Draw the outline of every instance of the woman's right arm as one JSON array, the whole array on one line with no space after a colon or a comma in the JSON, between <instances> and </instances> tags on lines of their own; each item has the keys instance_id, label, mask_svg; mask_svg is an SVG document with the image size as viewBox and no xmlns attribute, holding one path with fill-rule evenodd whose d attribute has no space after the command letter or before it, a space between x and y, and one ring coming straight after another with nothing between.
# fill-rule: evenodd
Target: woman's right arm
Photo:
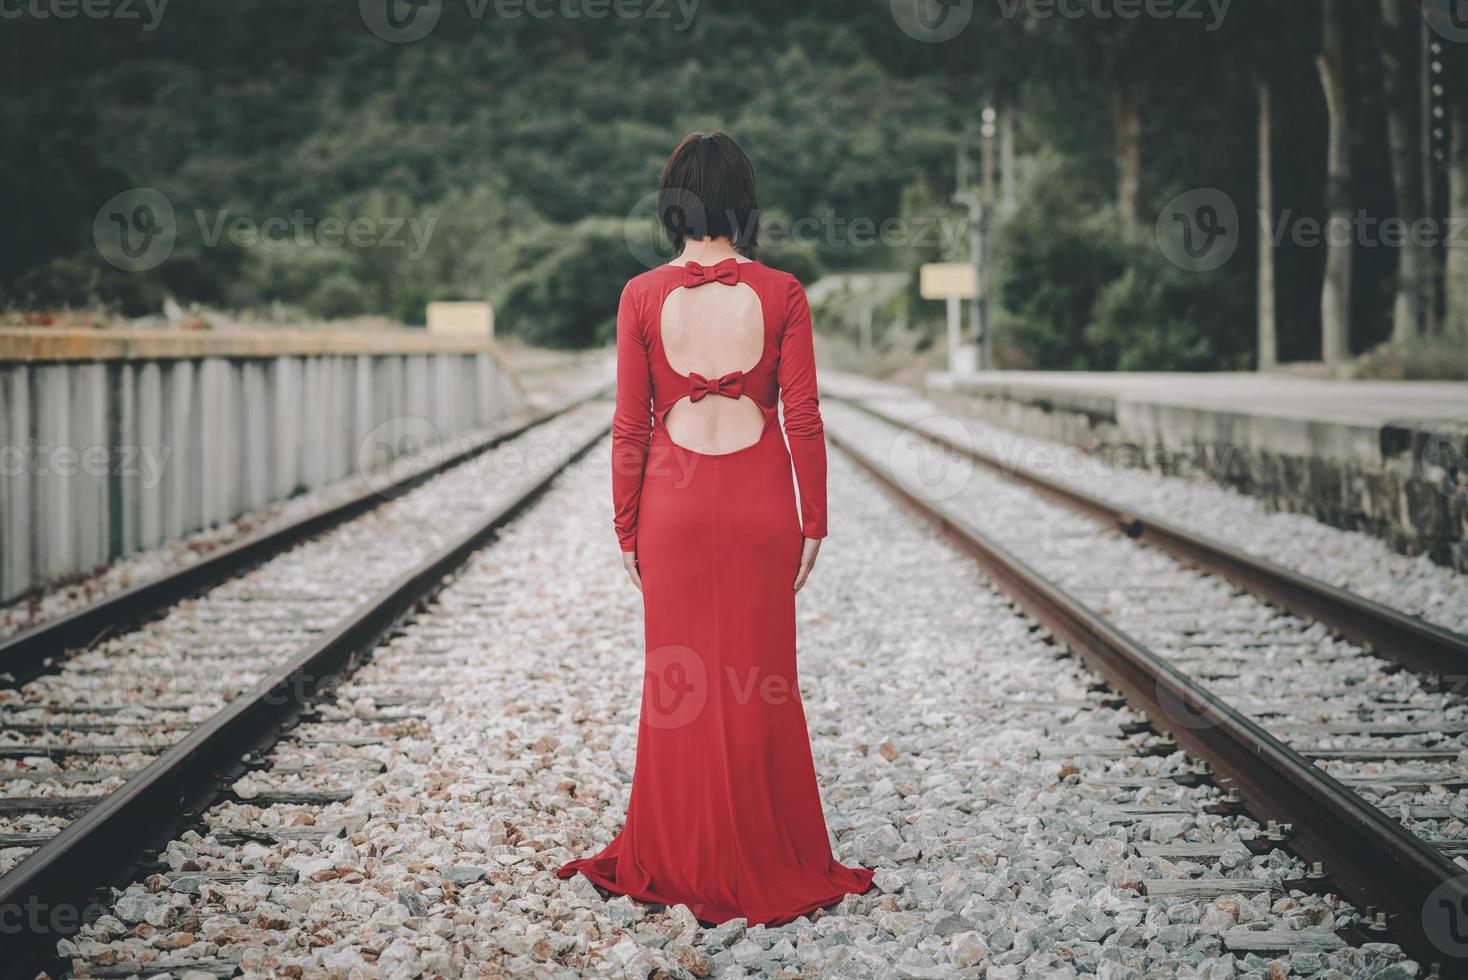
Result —
<instances>
[{"instance_id":1,"label":"woman's right arm","mask_svg":"<svg viewBox=\"0 0 1468 980\"><path fill-rule=\"evenodd\" d=\"M615 412L612 427L612 485L615 515L614 524L623 553L635 553L640 495L651 430L651 389L648 354L639 302L630 285L622 292L617 321L617 383Z\"/></svg>"}]
</instances>

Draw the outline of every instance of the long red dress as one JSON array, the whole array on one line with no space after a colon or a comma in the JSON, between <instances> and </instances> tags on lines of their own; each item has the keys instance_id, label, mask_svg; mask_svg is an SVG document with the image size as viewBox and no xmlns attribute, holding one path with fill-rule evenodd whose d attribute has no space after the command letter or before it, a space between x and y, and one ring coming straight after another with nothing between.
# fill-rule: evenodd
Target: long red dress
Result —
<instances>
[{"instance_id":1,"label":"long red dress","mask_svg":"<svg viewBox=\"0 0 1468 980\"><path fill-rule=\"evenodd\" d=\"M618 318L618 387L613 433L614 522L623 551L637 551L645 608L646 661L634 780L624 829L602 852L559 869L561 878L580 872L607 889L653 903L685 904L705 923L743 917L751 923L780 924L870 888L872 871L840 865L831 854L796 677L795 580L804 538L826 536L825 446L819 410L809 306L796 278L758 263L728 259L715 266L663 265L630 281L622 296ZM713 378L674 371L663 346L661 315L667 297L678 288L732 288L742 283L755 290L763 316L764 350L754 367ZM752 398L765 417L758 441L744 449L717 455L699 454L672 441L663 419L679 399ZM777 395L783 403L785 440L775 424ZM791 477L792 459L800 493L799 511Z\"/></svg>"}]
</instances>

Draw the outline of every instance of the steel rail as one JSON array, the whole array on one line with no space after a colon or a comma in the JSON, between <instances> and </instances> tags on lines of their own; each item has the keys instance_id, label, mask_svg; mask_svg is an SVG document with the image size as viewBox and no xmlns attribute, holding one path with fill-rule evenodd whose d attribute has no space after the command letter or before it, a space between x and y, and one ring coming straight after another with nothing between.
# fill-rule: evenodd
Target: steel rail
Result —
<instances>
[{"instance_id":1,"label":"steel rail","mask_svg":"<svg viewBox=\"0 0 1468 980\"><path fill-rule=\"evenodd\" d=\"M1432 688L1459 691L1468 687L1468 637L1324 582L1165 520L1123 507L1025 467L1013 465L984 450L955 443L952 438L917 427L859 400L836 396L839 400L878 420L916 434L948 450L960 454L1005 477L1032 488L1071 509L1221 578L1299 617L1320 622L1339 635L1428 678Z\"/></svg>"},{"instance_id":2,"label":"steel rail","mask_svg":"<svg viewBox=\"0 0 1468 980\"><path fill-rule=\"evenodd\" d=\"M190 596L198 594L301 542L369 511L393 497L401 495L448 470L457 467L601 395L606 389L598 389L556 408L510 421L468 446L343 501L328 506L283 525L253 534L188 566L167 573L20 632L0 642L0 689L17 688L57 667L71 652L88 647L108 633L141 621Z\"/></svg>"},{"instance_id":3,"label":"steel rail","mask_svg":"<svg viewBox=\"0 0 1468 980\"><path fill-rule=\"evenodd\" d=\"M1112 685L1160 731L1169 733L1183 749L1210 762L1221 787L1239 789L1248 811L1261 821L1276 820L1297 828L1289 846L1306 860L1324 862L1332 881L1360 907L1385 911L1396 940L1422 962L1454 963L1459 971L1468 967L1468 959L1457 958L1468 945L1440 948L1429 936L1452 936L1458 909L1468 909L1468 877L1462 869L1230 705L1096 613L942 504L922 499L903 486L880 462L828 430L828 439L912 510L977 562L990 580Z\"/></svg>"},{"instance_id":4,"label":"steel rail","mask_svg":"<svg viewBox=\"0 0 1468 980\"><path fill-rule=\"evenodd\" d=\"M33 923L33 916L49 916L47 927L5 937L8 970L26 964L55 965L55 942L75 929L86 910L98 911L88 900L97 889L124 881L141 856L164 845L178 830L215 801L244 768L244 758L267 751L319 693L329 693L411 610L441 588L445 579L547 490L557 476L601 442L610 426L599 426L593 435L465 535L404 574L320 638L195 729L0 878L0 921ZM65 912L70 927L55 926L57 909Z\"/></svg>"}]
</instances>

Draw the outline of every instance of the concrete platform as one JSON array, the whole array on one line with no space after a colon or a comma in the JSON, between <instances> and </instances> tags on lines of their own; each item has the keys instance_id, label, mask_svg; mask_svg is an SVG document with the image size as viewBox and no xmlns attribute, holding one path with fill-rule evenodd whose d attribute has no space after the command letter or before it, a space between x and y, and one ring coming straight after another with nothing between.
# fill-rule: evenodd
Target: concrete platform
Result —
<instances>
[{"instance_id":1,"label":"concrete platform","mask_svg":"<svg viewBox=\"0 0 1468 980\"><path fill-rule=\"evenodd\" d=\"M938 373L928 378L928 393L940 403L1029 435L1089 448L1117 462L1186 475L1201 474L1268 500L1278 508L1308 513L1332 525L1378 534L1406 553L1428 553L1436 560L1468 571L1468 383L1336 381L1280 375L1133 373L987 372L961 377Z\"/></svg>"}]
</instances>

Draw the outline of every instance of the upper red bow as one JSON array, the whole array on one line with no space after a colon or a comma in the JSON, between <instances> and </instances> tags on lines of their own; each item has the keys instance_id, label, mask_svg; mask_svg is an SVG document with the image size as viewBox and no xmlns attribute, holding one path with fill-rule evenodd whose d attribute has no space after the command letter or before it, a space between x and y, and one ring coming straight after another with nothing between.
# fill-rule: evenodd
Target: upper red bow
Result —
<instances>
[{"instance_id":1,"label":"upper red bow","mask_svg":"<svg viewBox=\"0 0 1468 980\"><path fill-rule=\"evenodd\" d=\"M742 396L744 389L744 375L742 371L736 371L717 379L710 379L696 373L689 374L689 397L691 402L697 402L709 395L716 395L736 399Z\"/></svg>"},{"instance_id":2,"label":"upper red bow","mask_svg":"<svg viewBox=\"0 0 1468 980\"><path fill-rule=\"evenodd\" d=\"M737 285L740 280L739 261L734 258L728 258L711 267L692 261L683 266L684 272L683 285L688 288L692 288L716 281L725 285Z\"/></svg>"}]
</instances>

